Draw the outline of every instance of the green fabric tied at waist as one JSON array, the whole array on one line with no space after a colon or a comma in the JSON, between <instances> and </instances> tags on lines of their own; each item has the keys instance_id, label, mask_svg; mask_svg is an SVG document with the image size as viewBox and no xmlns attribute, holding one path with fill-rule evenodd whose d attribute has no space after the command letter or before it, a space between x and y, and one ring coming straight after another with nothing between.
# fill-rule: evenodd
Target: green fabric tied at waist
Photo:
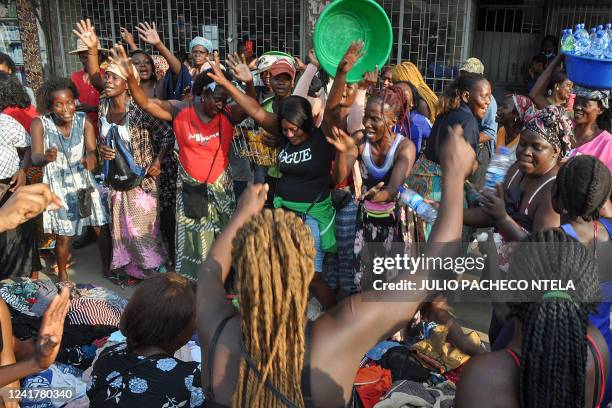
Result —
<instances>
[{"instance_id":1,"label":"green fabric tied at waist","mask_svg":"<svg viewBox=\"0 0 612 408\"><path fill-rule=\"evenodd\" d=\"M314 204L307 214L316 220L318 224L320 232L321 245L323 252L337 252L336 239L336 233L335 218L336 212L332 204L331 194L326 199L320 202ZM273 201L274 208L278 208L283 207L295 212L304 213L309 209L312 203L306 203L286 201L280 197L276 196Z\"/></svg>"},{"instance_id":2,"label":"green fabric tied at waist","mask_svg":"<svg viewBox=\"0 0 612 408\"><path fill-rule=\"evenodd\" d=\"M282 175L277 165L273 166L270 166L268 170L267 175L274 178L280 178Z\"/></svg>"}]
</instances>

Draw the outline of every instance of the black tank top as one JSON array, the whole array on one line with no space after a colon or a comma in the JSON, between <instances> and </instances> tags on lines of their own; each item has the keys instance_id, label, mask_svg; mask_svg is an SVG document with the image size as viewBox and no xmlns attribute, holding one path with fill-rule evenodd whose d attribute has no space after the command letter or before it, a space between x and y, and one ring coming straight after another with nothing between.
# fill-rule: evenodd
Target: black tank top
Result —
<instances>
[{"instance_id":1,"label":"black tank top","mask_svg":"<svg viewBox=\"0 0 612 408\"><path fill-rule=\"evenodd\" d=\"M211 341L208 357L208 376L206 386L206 402L205 406L208 408L230 408L215 401L212 383L213 373L213 361L216 348L220 335L227 322L236 315L232 315L223 319L216 328ZM313 407L310 385L310 354L312 331L312 322L309 321L306 326L305 339L306 340L305 349L304 362L301 379L301 388L305 406L307 408ZM275 386L268 381L264 383L288 408L297 408L297 406L283 394L277 390ZM245 350L241 341L242 358L246 360L248 367L261 377L261 373L256 367L251 357Z\"/></svg>"}]
</instances>

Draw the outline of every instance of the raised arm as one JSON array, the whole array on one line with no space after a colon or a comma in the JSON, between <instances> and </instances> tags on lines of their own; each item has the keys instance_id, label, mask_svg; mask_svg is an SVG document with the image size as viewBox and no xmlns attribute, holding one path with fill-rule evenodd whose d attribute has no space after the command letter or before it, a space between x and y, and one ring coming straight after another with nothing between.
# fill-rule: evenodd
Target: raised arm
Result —
<instances>
[{"instance_id":1,"label":"raised arm","mask_svg":"<svg viewBox=\"0 0 612 408\"><path fill-rule=\"evenodd\" d=\"M3 387L30 375L40 372L48 368L53 362L58 354L63 333L64 325L64 321L70 305L70 290L65 286L52 301L44 313L35 350L35 354L31 358L6 366L0 367L0 387ZM8 342L4 342L4 348L8 348L12 343L12 339ZM6 305L2 301L2 308L5 309ZM4 330L4 318L2 324Z\"/></svg>"},{"instance_id":2,"label":"raised arm","mask_svg":"<svg viewBox=\"0 0 612 408\"><path fill-rule=\"evenodd\" d=\"M155 22L151 23L146 22L140 23L137 29L140 39L147 43L152 45L168 63L171 72L176 76L180 74L182 66L181 62L176 57L164 44L161 40L157 31Z\"/></svg>"},{"instance_id":3,"label":"raised arm","mask_svg":"<svg viewBox=\"0 0 612 408\"><path fill-rule=\"evenodd\" d=\"M307 97L309 88L314 77L319 69L319 63L317 59L315 54L314 49L310 49L308 56L310 61L305 70L298 81L295 87L293 94L298 96Z\"/></svg>"},{"instance_id":4,"label":"raised arm","mask_svg":"<svg viewBox=\"0 0 612 408\"><path fill-rule=\"evenodd\" d=\"M365 73L363 80L359 83L355 98L348 113L347 122L347 132L352 135L359 130L364 129L363 122L365 111L366 98L368 89L375 87L378 80L378 66L375 71Z\"/></svg>"},{"instance_id":5,"label":"raised arm","mask_svg":"<svg viewBox=\"0 0 612 408\"><path fill-rule=\"evenodd\" d=\"M206 74L215 81L217 85L221 86L227 90L231 97L244 111L247 115L251 117L268 132L273 135L280 135L281 131L279 121L276 115L271 113L266 112L254 98L244 93L229 81L223 74L218 59L218 55L215 55L216 62L208 61L212 67L213 72Z\"/></svg>"},{"instance_id":6,"label":"raised arm","mask_svg":"<svg viewBox=\"0 0 612 408\"><path fill-rule=\"evenodd\" d=\"M353 377L346 379L350 372L354 374L363 355L376 343L396 332L407 324L414 315L426 293L418 289L427 272L418 270L414 276L410 271L402 271L394 282L400 282L404 280L415 282L417 288L406 293L395 291L372 291L352 296L324 315L315 322L313 360L313 369L322 371L335 379L341 380L345 395L349 395ZM442 199L437 219L433 227L425 256L439 255L440 245L460 242L462 229L463 195L463 183L470 173L475 157L474 151L464 139L460 129L454 129L443 150L443 188ZM332 368L325 362L333 359L335 363Z\"/></svg>"},{"instance_id":7,"label":"raised arm","mask_svg":"<svg viewBox=\"0 0 612 408\"><path fill-rule=\"evenodd\" d=\"M227 64L233 75L235 80L244 83L246 87L246 94L253 99L257 99L257 94L254 86L253 75L250 70L246 61L246 57L243 55L240 56L236 54L232 55L228 54ZM242 106L238 105L233 105L231 112L231 119L232 123L239 123L245 120L249 116ZM215 52L215 60L218 61L218 54Z\"/></svg>"},{"instance_id":8,"label":"raised arm","mask_svg":"<svg viewBox=\"0 0 612 408\"><path fill-rule=\"evenodd\" d=\"M135 70L122 45L116 44L110 52L109 60L120 68L122 74L128 79L128 85L130 93L137 105L152 116L161 120L172 121L173 102L154 99L149 98L146 93L139 84L137 79L134 74ZM175 104L179 101L174 101Z\"/></svg>"},{"instance_id":9,"label":"raised arm","mask_svg":"<svg viewBox=\"0 0 612 408\"><path fill-rule=\"evenodd\" d=\"M198 278L198 284L197 323L200 333L206 328L215 328L217 322L234 311L227 303L224 285L231 267L232 242L238 231L251 217L261 211L266 201L268 190L268 184L249 185L241 197L236 210L229 223L214 243L204 263Z\"/></svg>"},{"instance_id":10,"label":"raised arm","mask_svg":"<svg viewBox=\"0 0 612 408\"><path fill-rule=\"evenodd\" d=\"M549 83L553 73L558 69L562 62L564 57L562 52L555 57L542 73L534 85L530 93L529 92L529 96L533 101L539 110L549 105L549 103L546 97L546 94Z\"/></svg>"},{"instance_id":11,"label":"raised arm","mask_svg":"<svg viewBox=\"0 0 612 408\"><path fill-rule=\"evenodd\" d=\"M356 141L343 130L334 126L332 129L332 135L327 137L326 138L328 142L335 147L336 151L333 172L333 180L334 184L338 184L344 181L349 176L358 157L359 153L358 147Z\"/></svg>"},{"instance_id":12,"label":"raised arm","mask_svg":"<svg viewBox=\"0 0 612 408\"><path fill-rule=\"evenodd\" d=\"M72 31L88 48L87 74L89 75L90 83L100 92L104 91L105 83L100 71L99 60L99 52L98 45L99 41L94 28L89 18L86 20L81 20L76 24L77 28Z\"/></svg>"},{"instance_id":13,"label":"raised arm","mask_svg":"<svg viewBox=\"0 0 612 408\"><path fill-rule=\"evenodd\" d=\"M120 32L121 38L129 47L130 51L134 51L139 49L138 45L135 43L133 35L125 28L124 27L120 27Z\"/></svg>"}]
</instances>

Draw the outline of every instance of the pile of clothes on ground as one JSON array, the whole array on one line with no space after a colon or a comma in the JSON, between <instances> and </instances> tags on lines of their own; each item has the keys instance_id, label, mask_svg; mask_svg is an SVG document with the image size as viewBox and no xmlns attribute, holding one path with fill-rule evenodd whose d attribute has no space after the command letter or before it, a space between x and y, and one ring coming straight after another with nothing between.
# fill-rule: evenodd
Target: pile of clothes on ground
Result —
<instances>
[{"instance_id":1,"label":"pile of clothes on ground","mask_svg":"<svg viewBox=\"0 0 612 408\"><path fill-rule=\"evenodd\" d=\"M449 330L444 326L433 323L421 322L419 335L404 342L388 341L381 342L369 351L361 362L354 384L353 408L450 408L454 406L455 389L463 368L470 357L445 340ZM468 337L475 345L480 346L481 342L477 332L471 332Z\"/></svg>"}]
</instances>

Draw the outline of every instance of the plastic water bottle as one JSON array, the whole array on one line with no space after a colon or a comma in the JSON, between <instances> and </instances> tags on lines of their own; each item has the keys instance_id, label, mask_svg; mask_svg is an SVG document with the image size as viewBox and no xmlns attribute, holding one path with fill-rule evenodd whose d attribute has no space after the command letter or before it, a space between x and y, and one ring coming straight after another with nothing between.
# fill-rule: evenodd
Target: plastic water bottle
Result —
<instances>
[{"instance_id":1,"label":"plastic water bottle","mask_svg":"<svg viewBox=\"0 0 612 408\"><path fill-rule=\"evenodd\" d=\"M597 28L593 27L590 30L589 35L589 39L591 42L596 38Z\"/></svg>"},{"instance_id":2,"label":"plastic water bottle","mask_svg":"<svg viewBox=\"0 0 612 408\"><path fill-rule=\"evenodd\" d=\"M596 38L592 41L591 46L589 50L590 55L596 58L604 58L604 53L607 49L607 45L605 40L603 31L597 31Z\"/></svg>"},{"instance_id":3,"label":"plastic water bottle","mask_svg":"<svg viewBox=\"0 0 612 408\"><path fill-rule=\"evenodd\" d=\"M563 52L566 53L574 53L575 51L575 39L573 35L572 29L565 29L564 31L563 29L563 34L561 42L561 47Z\"/></svg>"},{"instance_id":4,"label":"plastic water bottle","mask_svg":"<svg viewBox=\"0 0 612 408\"><path fill-rule=\"evenodd\" d=\"M433 224L436 220L438 211L434 207L427 203L421 195L415 191L411 189L400 187L400 200L403 204L407 205L413 209L417 214L421 218L428 224Z\"/></svg>"},{"instance_id":5,"label":"plastic water bottle","mask_svg":"<svg viewBox=\"0 0 612 408\"><path fill-rule=\"evenodd\" d=\"M497 184L503 183L507 172L511 166L515 161L515 159L508 148L504 147L500 147L497 153L494 154L487 169L484 187L490 190L495 191Z\"/></svg>"},{"instance_id":6,"label":"plastic water bottle","mask_svg":"<svg viewBox=\"0 0 612 408\"><path fill-rule=\"evenodd\" d=\"M588 32L584 28L584 24L578 24L576 27L576 31L574 35L576 42L576 55L586 55L590 46L590 41Z\"/></svg>"},{"instance_id":7,"label":"plastic water bottle","mask_svg":"<svg viewBox=\"0 0 612 408\"><path fill-rule=\"evenodd\" d=\"M606 59L611 59L612 61L612 39L611 37L611 41L608 42L608 45L605 50L604 55Z\"/></svg>"}]
</instances>

